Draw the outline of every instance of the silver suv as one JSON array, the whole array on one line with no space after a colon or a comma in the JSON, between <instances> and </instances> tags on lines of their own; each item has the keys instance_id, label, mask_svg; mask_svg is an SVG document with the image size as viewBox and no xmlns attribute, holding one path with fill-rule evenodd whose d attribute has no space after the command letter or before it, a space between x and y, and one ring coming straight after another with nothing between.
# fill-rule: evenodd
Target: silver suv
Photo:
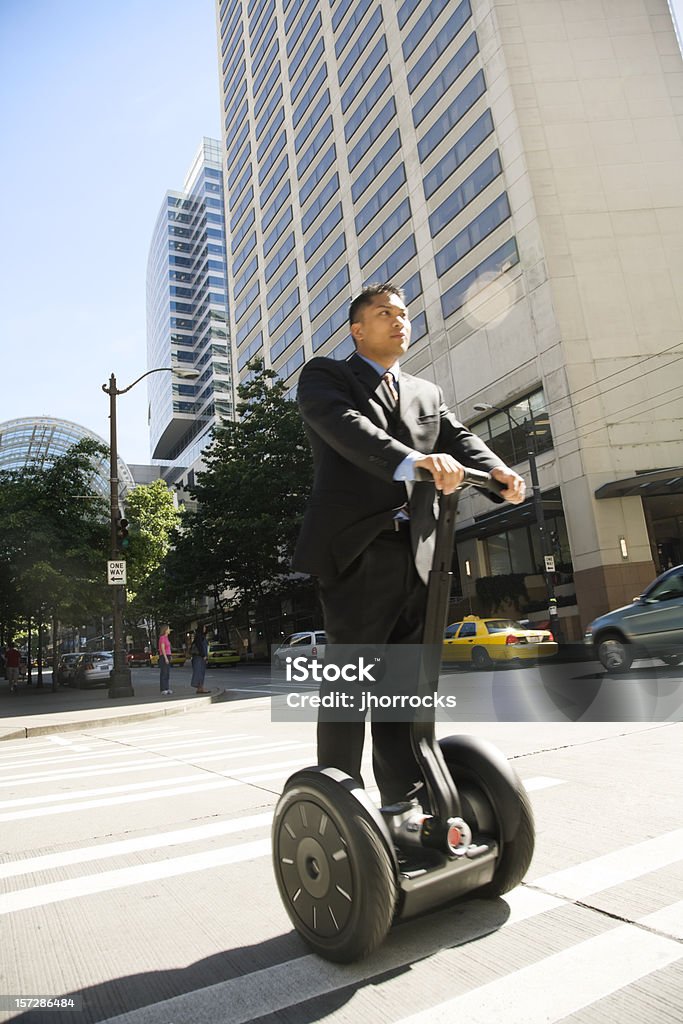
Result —
<instances>
[{"instance_id":1,"label":"silver suv","mask_svg":"<svg viewBox=\"0 0 683 1024\"><path fill-rule=\"evenodd\" d=\"M286 658L304 656L308 658L314 658L320 661L324 661L326 640L326 634L321 630L299 632L292 634L284 640L280 646L274 651L272 660L274 668L280 668L284 666Z\"/></svg>"},{"instance_id":2,"label":"silver suv","mask_svg":"<svg viewBox=\"0 0 683 1024\"><path fill-rule=\"evenodd\" d=\"M655 657L661 659L666 665L675 666L683 663L683 564L665 571L637 598L630 604L599 617L588 626L584 639L594 650L603 667L610 673L621 673L627 671L635 659Z\"/></svg>"}]
</instances>

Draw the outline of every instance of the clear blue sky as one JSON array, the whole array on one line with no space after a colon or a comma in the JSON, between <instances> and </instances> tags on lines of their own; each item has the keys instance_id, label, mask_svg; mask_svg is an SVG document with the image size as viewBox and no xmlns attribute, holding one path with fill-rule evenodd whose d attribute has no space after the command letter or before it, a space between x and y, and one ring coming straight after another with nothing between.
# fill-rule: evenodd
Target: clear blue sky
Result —
<instances>
[{"instance_id":1,"label":"clear blue sky","mask_svg":"<svg viewBox=\"0 0 683 1024\"><path fill-rule=\"evenodd\" d=\"M113 371L123 387L146 370L145 280L148 249L155 220L166 190L180 187L203 135L220 138L220 106L214 0L0 0L0 319L1 378L0 421L22 416L49 415L79 422L109 440L108 399L100 389ZM127 462L149 462L146 381L118 400L119 452Z\"/></svg>"},{"instance_id":2,"label":"clear blue sky","mask_svg":"<svg viewBox=\"0 0 683 1024\"><path fill-rule=\"evenodd\" d=\"M114 371L122 388L146 370L145 282L147 254L153 226L166 189L179 188L203 135L221 137L214 0L0 0L0 227L0 342L2 377L0 420L44 414L80 422L108 440L108 400L100 388ZM130 463L149 461L146 382L118 400L119 452ZM683 26L683 0L672 1Z\"/></svg>"}]
</instances>

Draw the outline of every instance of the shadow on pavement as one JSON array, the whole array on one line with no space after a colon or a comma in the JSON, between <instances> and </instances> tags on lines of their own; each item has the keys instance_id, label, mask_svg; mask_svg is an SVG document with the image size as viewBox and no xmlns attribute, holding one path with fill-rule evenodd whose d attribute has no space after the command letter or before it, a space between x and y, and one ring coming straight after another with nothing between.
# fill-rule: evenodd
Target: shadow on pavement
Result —
<instances>
[{"instance_id":1,"label":"shadow on pavement","mask_svg":"<svg viewBox=\"0 0 683 1024\"><path fill-rule=\"evenodd\" d=\"M312 954L294 931L257 944L223 951L178 970L154 971L119 977L70 994L82 998L82 1011L59 1011L60 1024L102 1024L112 1018L174 999L164 1011L163 1019L179 1024L190 1024L195 1019L228 1019L236 1023L294 1020L301 1024L317 1021L349 1001L358 988L410 971L411 965L444 949L465 945L497 931L509 919L510 909L504 900L469 899L394 926L383 946L365 961L347 965L333 964ZM19 1024L55 1024L53 1011L32 1011L9 1018ZM214 986L225 987L202 995L201 990ZM159 938L150 934L150 944Z\"/></svg>"}]
</instances>

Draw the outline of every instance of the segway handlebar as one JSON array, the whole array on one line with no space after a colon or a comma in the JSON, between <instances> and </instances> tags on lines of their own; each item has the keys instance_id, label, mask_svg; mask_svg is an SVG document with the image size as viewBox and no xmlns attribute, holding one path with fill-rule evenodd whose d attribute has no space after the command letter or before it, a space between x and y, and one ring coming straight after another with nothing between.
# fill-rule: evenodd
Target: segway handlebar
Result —
<instances>
[{"instance_id":1,"label":"segway handlebar","mask_svg":"<svg viewBox=\"0 0 683 1024\"><path fill-rule=\"evenodd\" d=\"M492 477L490 473L463 466L464 472L464 477L461 486L474 486L480 489L485 490L495 495L499 494L505 489L505 485ZM433 479L432 475L428 470L417 467L415 471L415 478L416 482L431 482Z\"/></svg>"}]
</instances>

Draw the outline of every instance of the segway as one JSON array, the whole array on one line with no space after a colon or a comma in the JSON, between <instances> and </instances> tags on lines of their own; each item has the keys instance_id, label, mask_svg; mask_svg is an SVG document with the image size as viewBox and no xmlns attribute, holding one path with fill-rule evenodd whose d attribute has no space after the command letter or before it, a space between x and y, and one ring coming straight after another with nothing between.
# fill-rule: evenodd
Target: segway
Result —
<instances>
[{"instance_id":1,"label":"segway","mask_svg":"<svg viewBox=\"0 0 683 1024\"><path fill-rule=\"evenodd\" d=\"M523 784L503 754L489 742L461 734L435 741L434 713L420 712L410 724L412 749L424 777L430 813L413 800L378 809L358 781L337 769L318 765L297 772L289 778L275 811L272 835L274 869L280 894L293 926L314 952L331 961L349 962L368 956L386 936L393 922L405 919L469 894L495 897L512 889L523 879L535 848L533 815ZM429 579L423 653L417 687L419 696L437 693L452 574L450 570L459 491L441 498L433 568ZM497 493L502 488L489 474L467 469L464 482Z\"/></svg>"}]
</instances>

